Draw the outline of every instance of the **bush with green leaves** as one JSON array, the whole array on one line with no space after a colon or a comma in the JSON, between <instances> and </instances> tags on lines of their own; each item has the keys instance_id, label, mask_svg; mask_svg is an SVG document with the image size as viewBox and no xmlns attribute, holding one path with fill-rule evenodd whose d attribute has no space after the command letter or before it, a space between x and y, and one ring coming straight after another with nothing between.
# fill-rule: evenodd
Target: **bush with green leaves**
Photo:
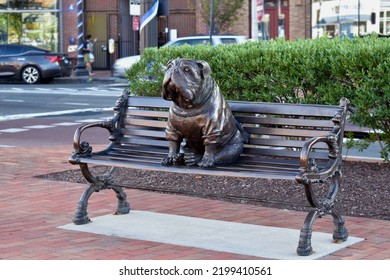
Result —
<instances>
[{"instance_id":1,"label":"bush with green leaves","mask_svg":"<svg viewBox=\"0 0 390 280\"><path fill-rule=\"evenodd\" d=\"M343 39L325 39L286 41L281 39L269 41L249 42L243 44L219 45L215 47L201 45L197 46L188 46L156 48L149 48L145 50L141 60L127 71L131 91L136 95L153 96L160 96L165 66L170 60L177 58L186 58L206 60L212 69L212 74L227 100L303 103L337 104L341 97L347 97L356 111L351 117L352 121L360 126L372 128L373 133L362 143L354 143L362 148L374 141L380 140L382 156L385 160L389 160L390 145L390 39L372 36L363 38Z\"/></svg>"}]
</instances>

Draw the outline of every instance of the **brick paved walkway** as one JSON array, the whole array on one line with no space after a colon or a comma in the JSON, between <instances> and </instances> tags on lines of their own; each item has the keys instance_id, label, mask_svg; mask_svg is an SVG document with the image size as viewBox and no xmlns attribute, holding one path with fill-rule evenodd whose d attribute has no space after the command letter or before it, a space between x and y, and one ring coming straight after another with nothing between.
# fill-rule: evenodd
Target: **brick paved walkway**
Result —
<instances>
[{"instance_id":1,"label":"brick paved walkway","mask_svg":"<svg viewBox=\"0 0 390 280\"><path fill-rule=\"evenodd\" d=\"M254 257L151 242L62 230L57 227L71 222L76 203L86 185L64 182L47 181L33 176L79 168L67 162L72 146L55 146L53 147L36 147L0 148L1 155L0 170L0 230L1 236L0 259L16 260L35 259L59 259L63 260L76 259L107 259L194 260L236 260L255 259ZM246 205L235 204L199 198L163 194L134 190L126 190L132 209L237 222L298 229L302 226L306 213ZM351 236L365 238L365 240L324 258L330 260L350 259L355 260L365 259L372 260L390 259L390 221L386 221L352 217L345 217L347 227ZM89 205L90 218L114 212L116 201L114 192L108 190L92 195ZM332 229L332 220L328 217L316 221L315 231L328 232Z\"/></svg>"}]
</instances>

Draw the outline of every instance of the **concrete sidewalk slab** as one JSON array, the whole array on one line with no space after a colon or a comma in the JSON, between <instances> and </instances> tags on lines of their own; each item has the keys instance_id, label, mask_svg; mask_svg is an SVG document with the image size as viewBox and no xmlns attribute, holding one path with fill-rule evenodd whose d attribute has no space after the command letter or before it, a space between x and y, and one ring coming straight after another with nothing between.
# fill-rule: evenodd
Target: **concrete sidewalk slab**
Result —
<instances>
[{"instance_id":1,"label":"concrete sidewalk slab","mask_svg":"<svg viewBox=\"0 0 390 280\"><path fill-rule=\"evenodd\" d=\"M78 231L125 238L150 241L182 246L246 255L270 259L289 260L309 260L318 259L354 244L364 239L350 236L347 241L339 244L332 242L332 235L328 233L313 232L312 245L315 252L309 256L304 257L296 255L296 249L299 237L299 230L249 224L183 216L142 211L132 211L127 215L106 215L94 218L93 222L83 225L68 224L58 227L62 229Z\"/></svg>"}]
</instances>

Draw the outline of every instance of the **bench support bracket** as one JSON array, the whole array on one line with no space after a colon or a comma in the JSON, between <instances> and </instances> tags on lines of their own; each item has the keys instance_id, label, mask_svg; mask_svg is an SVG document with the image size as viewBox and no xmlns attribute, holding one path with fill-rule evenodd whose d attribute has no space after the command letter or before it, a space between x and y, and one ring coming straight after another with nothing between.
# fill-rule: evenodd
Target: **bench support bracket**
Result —
<instances>
[{"instance_id":1,"label":"bench support bracket","mask_svg":"<svg viewBox=\"0 0 390 280\"><path fill-rule=\"evenodd\" d=\"M340 171L336 171L334 175L328 179L330 186L328 191L325 197L319 198L318 199L312 187L312 183L310 182L304 184L306 197L313 208L307 215L300 233L299 243L297 250L297 254L301 256L307 256L313 253L313 250L311 244L312 228L316 219L328 214L332 215L334 227L333 230L333 239L335 243L340 243L347 240L348 234L345 224L344 219L338 211L332 208L340 185L341 173Z\"/></svg>"},{"instance_id":2,"label":"bench support bracket","mask_svg":"<svg viewBox=\"0 0 390 280\"><path fill-rule=\"evenodd\" d=\"M112 168L109 172L100 176L96 176L92 175L88 168L88 164L82 163L81 162L80 167L84 176L91 185L85 190L80 199L77 205L75 214L72 220L77 225L85 224L91 221L88 216L87 207L89 198L94 192L98 192L102 190L108 189L112 189L116 194L118 200L117 203L117 208L115 214L128 214L130 210L130 206L127 200L126 194L120 186L115 186L114 183L113 174L116 170L116 168Z\"/></svg>"}]
</instances>

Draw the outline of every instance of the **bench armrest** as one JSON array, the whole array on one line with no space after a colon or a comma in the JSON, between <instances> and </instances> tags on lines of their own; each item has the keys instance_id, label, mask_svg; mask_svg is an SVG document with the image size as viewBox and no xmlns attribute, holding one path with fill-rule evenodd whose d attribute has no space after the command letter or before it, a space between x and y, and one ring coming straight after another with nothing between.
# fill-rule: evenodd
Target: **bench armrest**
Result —
<instances>
[{"instance_id":1,"label":"bench armrest","mask_svg":"<svg viewBox=\"0 0 390 280\"><path fill-rule=\"evenodd\" d=\"M311 138L303 145L300 156L300 169L299 173L296 177L296 181L306 184L313 182L321 182L334 175L336 171L339 171L342 159L342 155L341 154L342 150L344 130L348 108L350 103L347 98L340 99L340 104L336 113L332 119L334 125L333 128L328 135ZM329 151L328 156L329 160L327 165L321 170L319 170L315 159L309 157L314 145L321 142L326 143Z\"/></svg>"},{"instance_id":2,"label":"bench armrest","mask_svg":"<svg viewBox=\"0 0 390 280\"><path fill-rule=\"evenodd\" d=\"M73 154L68 161L73 164L79 164L79 160L80 156L89 156L92 152L92 148L88 142L81 142L81 136L84 131L90 128L97 127L103 128L108 130L110 134L109 140L114 143L119 139L120 135L120 125L122 121L122 116L126 109L128 99L131 93L128 90L124 90L121 95L116 102L114 109L114 116L110 119L106 121L96 122L84 125L77 128L74 134L73 141Z\"/></svg>"},{"instance_id":3,"label":"bench armrest","mask_svg":"<svg viewBox=\"0 0 390 280\"><path fill-rule=\"evenodd\" d=\"M81 138L84 131L91 128L96 128L96 127L105 129L109 131L110 135L109 140L113 142L117 139L118 134L117 125L118 115L106 121L96 122L92 123L83 125L77 128L74 134L73 139L73 154L69 160L73 164L78 164L78 160L77 160L79 156L89 156L92 152L92 146L90 146L89 142L81 141Z\"/></svg>"},{"instance_id":4,"label":"bench armrest","mask_svg":"<svg viewBox=\"0 0 390 280\"><path fill-rule=\"evenodd\" d=\"M316 182L322 181L331 176L338 170L341 162L341 148L338 143L338 135L330 134L326 136L312 138L307 141L302 148L300 156L300 169L299 173L296 178L299 183L303 183ZM313 149L314 145L321 142L326 143L328 147L329 151L328 155L329 159L328 163L324 169L319 170L315 159L310 157L310 153Z\"/></svg>"}]
</instances>

